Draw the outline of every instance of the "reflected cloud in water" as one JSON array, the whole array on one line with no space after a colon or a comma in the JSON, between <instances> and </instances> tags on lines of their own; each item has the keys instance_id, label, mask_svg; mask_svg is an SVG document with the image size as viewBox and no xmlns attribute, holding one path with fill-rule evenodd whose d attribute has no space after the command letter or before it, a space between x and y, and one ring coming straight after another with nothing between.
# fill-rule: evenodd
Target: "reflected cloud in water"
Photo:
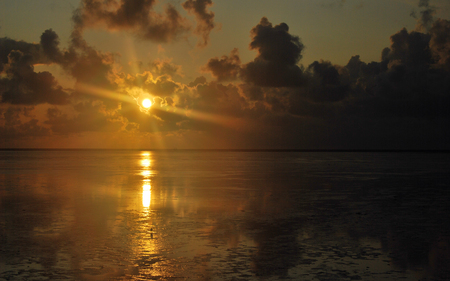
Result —
<instances>
[{"instance_id":1,"label":"reflected cloud in water","mask_svg":"<svg viewBox=\"0 0 450 281\"><path fill-rule=\"evenodd\" d=\"M81 151L31 151L7 156L11 159L9 166L0 166L0 274L7 279L54 279L101 280L189 278L193 279L258 280L270 278L349 280L420 279L446 280L449 275L450 262L449 187L449 159L426 154L412 160L409 155L270 153L251 152Z\"/></svg>"}]
</instances>

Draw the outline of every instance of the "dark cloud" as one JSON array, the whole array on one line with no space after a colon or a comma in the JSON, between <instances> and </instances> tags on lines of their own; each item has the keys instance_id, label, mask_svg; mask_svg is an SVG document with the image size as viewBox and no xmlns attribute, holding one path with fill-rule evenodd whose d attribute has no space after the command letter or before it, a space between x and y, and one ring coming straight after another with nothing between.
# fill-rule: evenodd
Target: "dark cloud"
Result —
<instances>
[{"instance_id":1,"label":"dark cloud","mask_svg":"<svg viewBox=\"0 0 450 281\"><path fill-rule=\"evenodd\" d=\"M315 61L301 72L302 83L295 87L287 87L286 77L276 77L277 83L257 83L243 74L242 78L246 83L240 85L241 92L257 114L252 116L255 122L274 129L277 125L280 130L277 140L267 135L267 143L277 143L284 147L289 145L322 148L376 148L413 149L422 147L433 148L445 148L450 140L450 135L447 128L450 124L450 112L445 109L450 107L450 87L449 58L450 26L449 21L438 19L430 26L429 31L408 31L404 28L391 36L391 45L383 50L379 62L363 62L358 55L352 57L345 66L339 66L327 61ZM264 61L254 70L262 72L268 61L281 61L291 66L301 52L292 52L290 56L276 57L289 52L274 53L268 48L260 51L258 57L247 65L257 65L258 60ZM254 46L258 46L259 40L254 39ZM254 34L262 34L255 29ZM275 77L267 75L267 79ZM259 24L264 27L269 25Z\"/></svg>"},{"instance_id":2,"label":"dark cloud","mask_svg":"<svg viewBox=\"0 0 450 281\"><path fill-rule=\"evenodd\" d=\"M184 9L195 16L197 21L197 25L194 33L200 36L203 39L196 45L199 47L205 47L209 42L209 35L216 25L214 21L214 16L215 16L213 12L208 12L207 9L209 7L213 4L211 0L186 0L182 5Z\"/></svg>"},{"instance_id":3,"label":"dark cloud","mask_svg":"<svg viewBox=\"0 0 450 281\"><path fill-rule=\"evenodd\" d=\"M302 57L301 53L304 47L299 38L290 34L288 24L282 23L273 27L266 17L261 19L260 23L251 30L252 40L250 44L250 49L254 49L258 51L258 58L267 61L279 62L284 64L291 65L298 63Z\"/></svg>"},{"instance_id":4,"label":"dark cloud","mask_svg":"<svg viewBox=\"0 0 450 281\"><path fill-rule=\"evenodd\" d=\"M46 128L39 125L39 121L28 113L30 111L34 109L31 107L26 107L10 106L7 108L0 108L0 134L2 135L3 141L8 141L15 138L29 138L45 136L50 134L50 130ZM26 121L22 121L23 119L27 119Z\"/></svg>"},{"instance_id":5,"label":"dark cloud","mask_svg":"<svg viewBox=\"0 0 450 281\"><path fill-rule=\"evenodd\" d=\"M339 72L338 67L331 64L331 62L321 61L322 62L314 61L308 68L308 70L311 74L310 81L308 87L308 94L313 100L320 101L330 101L332 102L341 100L346 97L350 90L350 86L345 80Z\"/></svg>"},{"instance_id":6,"label":"dark cloud","mask_svg":"<svg viewBox=\"0 0 450 281\"><path fill-rule=\"evenodd\" d=\"M118 132L127 125L127 120L120 116L114 111L108 110L102 103L94 102L82 102L74 105L74 108L76 112L74 116L71 116L56 107L50 108L47 111L47 119L45 123L50 126L53 133L66 135L67 134L87 132Z\"/></svg>"},{"instance_id":7,"label":"dark cloud","mask_svg":"<svg viewBox=\"0 0 450 281\"><path fill-rule=\"evenodd\" d=\"M450 21L441 19L435 21L430 30L431 39L429 45L431 51L437 65L445 67L450 72Z\"/></svg>"},{"instance_id":8,"label":"dark cloud","mask_svg":"<svg viewBox=\"0 0 450 281\"><path fill-rule=\"evenodd\" d=\"M113 107L118 107L117 101L109 99L104 95L100 98L95 92L83 90L88 86L92 89L96 88L105 91L115 91L119 88L114 80L118 75L114 70L115 59L113 54L109 53L104 53L88 45L82 36L82 33L75 29L71 35L68 49L59 49L59 38L57 34L50 29L45 31L41 36L41 42L40 42L42 53L44 53L48 63L55 63L61 66L71 77L75 79L76 83L74 90L71 95L72 98L77 99L81 98L86 99L99 99L103 101L106 106Z\"/></svg>"},{"instance_id":9,"label":"dark cloud","mask_svg":"<svg viewBox=\"0 0 450 281\"><path fill-rule=\"evenodd\" d=\"M133 32L142 38L152 40L158 42L169 42L175 39L190 29L189 22L183 17L179 13L174 6L168 4L163 13L158 13L154 11L155 0L112 0L108 1L92 0L83 0L73 16L73 20L75 24L75 32L81 33L85 28L103 25L112 30L125 30Z\"/></svg>"},{"instance_id":10,"label":"dark cloud","mask_svg":"<svg viewBox=\"0 0 450 281\"><path fill-rule=\"evenodd\" d=\"M112 66L114 62L112 55L108 54L103 54L92 49L90 49L74 54L72 58L64 62L64 66L77 81L78 82L96 86L105 89L110 89L112 90L116 88L112 83L108 77L112 72Z\"/></svg>"},{"instance_id":11,"label":"dark cloud","mask_svg":"<svg viewBox=\"0 0 450 281\"><path fill-rule=\"evenodd\" d=\"M106 90L116 90L117 86L113 80L115 74L113 70L114 58L112 54L99 52L87 44L80 34L76 32L72 33L69 48L63 50L59 48L59 36L50 28L41 35L40 44L33 44L6 38L0 39L0 62L1 70L6 74L1 79L0 92L2 96L2 102L17 104L37 104L41 103L60 104L68 103L69 94L59 85L51 73L45 72L34 73L34 64L58 64L79 83L96 87ZM71 93L71 97L76 98L81 96L88 97L93 94L77 90ZM112 102L112 106L118 102Z\"/></svg>"},{"instance_id":12,"label":"dark cloud","mask_svg":"<svg viewBox=\"0 0 450 281\"><path fill-rule=\"evenodd\" d=\"M212 73L213 76L217 78L218 81L230 81L235 80L238 76L240 72L241 68L241 61L239 56L238 49L235 48L231 51L230 56L223 56L219 59L218 57L210 59L203 69Z\"/></svg>"},{"instance_id":13,"label":"dark cloud","mask_svg":"<svg viewBox=\"0 0 450 281\"><path fill-rule=\"evenodd\" d=\"M215 112L219 111L229 113L229 111L236 108L240 108L240 106L235 106L237 101L238 105L240 98L236 86L230 84L226 86L219 83L211 82L211 83L202 85L198 85L196 89L198 97L195 101L195 109L199 110L202 112ZM219 108L228 107L227 109L219 109Z\"/></svg>"},{"instance_id":14,"label":"dark cloud","mask_svg":"<svg viewBox=\"0 0 450 281\"><path fill-rule=\"evenodd\" d=\"M251 30L252 41L250 44L250 49L258 50L258 55L255 60L243 66L241 75L244 81L252 83L256 85L274 87L291 87L303 85L302 69L297 64L302 57L301 53L304 47L299 38L290 34L288 25L284 23L274 26L265 17L261 19L260 23Z\"/></svg>"},{"instance_id":15,"label":"dark cloud","mask_svg":"<svg viewBox=\"0 0 450 281\"><path fill-rule=\"evenodd\" d=\"M433 108L439 104L447 104L449 86L447 81L450 77L448 71L438 67L439 63L437 52L433 52L433 38L438 38L437 34L427 33L422 33L415 31L409 32L405 29L403 29L392 36L390 49L384 51L380 68L367 80L371 79L371 85L365 85L368 92L378 98L387 99L384 102L376 100L375 105L379 102L384 105L386 110L392 110L395 106L397 110L397 114L409 116L424 117L441 116L443 112L438 108ZM438 21L436 24L436 30L440 30Z\"/></svg>"},{"instance_id":16,"label":"dark cloud","mask_svg":"<svg viewBox=\"0 0 450 281\"><path fill-rule=\"evenodd\" d=\"M431 35L414 31L409 32L404 28L402 30L395 34L391 36L391 44L389 53L385 54L385 59L388 59L391 64L403 64L413 68L423 66L430 63L431 55L429 47L430 36Z\"/></svg>"},{"instance_id":17,"label":"dark cloud","mask_svg":"<svg viewBox=\"0 0 450 281\"><path fill-rule=\"evenodd\" d=\"M30 56L33 64L36 63L42 63L44 59L43 58L40 53L40 44L29 43L22 41L18 41L8 38L0 38L0 72L4 71L4 65L8 63L8 57L11 51L19 51Z\"/></svg>"},{"instance_id":18,"label":"dark cloud","mask_svg":"<svg viewBox=\"0 0 450 281\"><path fill-rule=\"evenodd\" d=\"M187 84L176 82L175 77L182 77L181 68L168 59L154 61L141 68L139 74L134 75L118 72L114 55L102 52L88 45L82 36L84 28L104 25L111 29L129 30L141 36L153 19L155 1L103 1L85 0L74 17L76 25L67 48L60 48L58 35L53 30L45 30L38 45L4 38L0 40L1 81L2 106L10 105L12 110L0 112L1 131L8 135L41 134L76 134L86 132L138 132L193 136L197 133L219 139L221 144L237 147L256 148L379 149L449 148L450 104L450 22L442 19L426 19L424 11L421 21L424 28L411 31L401 29L390 37L390 45L381 51L381 61L363 62L358 55L352 56L346 65L338 65L328 61L318 60L305 67L300 64L304 47L298 36L290 34L288 24L273 25L264 17L251 31L250 49L256 50L256 57L248 63L242 63L237 50L233 50L230 55L210 59L202 69L211 73L217 80L211 82L202 76ZM88 88L124 94L130 89L139 89L153 97L156 104L144 115L135 103L121 103L92 93ZM70 95L60 87L53 76L47 72L36 73L33 66L38 63L60 65L76 82ZM200 27L202 20L209 28L201 29L207 37L213 26L213 14L205 11L211 1L188 1L183 4L187 10L196 15ZM37 105L42 103L67 106L54 106L47 111L47 122L37 120L29 115L24 122L25 109L14 109L11 104L26 105ZM433 10L428 1L420 1L420 10L429 11ZM183 33L169 31L163 40L169 41Z\"/></svg>"},{"instance_id":19,"label":"dark cloud","mask_svg":"<svg viewBox=\"0 0 450 281\"><path fill-rule=\"evenodd\" d=\"M45 71L36 73L33 66L33 57L29 54L25 54L20 51L13 50L8 54L8 63L4 67L5 77L0 79L0 87L1 101L5 103L34 105L42 103L57 104L67 104L69 96L57 82L51 73Z\"/></svg>"},{"instance_id":20,"label":"dark cloud","mask_svg":"<svg viewBox=\"0 0 450 281\"><path fill-rule=\"evenodd\" d=\"M48 29L41 35L40 40L40 45L42 49L43 52L48 59L53 62L61 62L63 54L61 52L59 48L59 36L52 29Z\"/></svg>"},{"instance_id":21,"label":"dark cloud","mask_svg":"<svg viewBox=\"0 0 450 281\"><path fill-rule=\"evenodd\" d=\"M239 86L245 96L251 101L262 101L264 98L264 94L265 92L261 87L250 84L241 84Z\"/></svg>"}]
</instances>

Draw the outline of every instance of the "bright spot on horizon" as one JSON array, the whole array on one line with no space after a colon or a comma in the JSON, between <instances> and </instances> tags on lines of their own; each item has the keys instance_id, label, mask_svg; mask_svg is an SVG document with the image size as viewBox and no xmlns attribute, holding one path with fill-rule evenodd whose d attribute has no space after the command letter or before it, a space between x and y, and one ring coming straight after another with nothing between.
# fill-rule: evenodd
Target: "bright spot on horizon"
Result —
<instances>
[{"instance_id":1,"label":"bright spot on horizon","mask_svg":"<svg viewBox=\"0 0 450 281\"><path fill-rule=\"evenodd\" d=\"M150 108L152 105L152 103L150 99L147 98L142 101L142 106L145 108Z\"/></svg>"}]
</instances>

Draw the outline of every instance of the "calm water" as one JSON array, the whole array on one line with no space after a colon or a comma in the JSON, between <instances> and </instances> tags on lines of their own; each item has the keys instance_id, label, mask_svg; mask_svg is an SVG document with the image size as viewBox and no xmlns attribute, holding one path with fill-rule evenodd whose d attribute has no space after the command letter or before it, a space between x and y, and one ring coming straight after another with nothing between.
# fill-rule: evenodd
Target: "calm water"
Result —
<instances>
[{"instance_id":1,"label":"calm water","mask_svg":"<svg viewBox=\"0 0 450 281\"><path fill-rule=\"evenodd\" d=\"M0 151L0 280L300 280L450 280L450 154L402 153L345 153L181 151Z\"/></svg>"}]
</instances>

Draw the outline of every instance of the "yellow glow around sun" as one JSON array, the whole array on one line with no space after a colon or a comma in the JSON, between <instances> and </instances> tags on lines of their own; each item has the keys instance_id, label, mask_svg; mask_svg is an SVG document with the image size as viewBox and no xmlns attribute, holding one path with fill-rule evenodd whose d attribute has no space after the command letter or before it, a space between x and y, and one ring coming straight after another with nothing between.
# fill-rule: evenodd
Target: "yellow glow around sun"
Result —
<instances>
[{"instance_id":1,"label":"yellow glow around sun","mask_svg":"<svg viewBox=\"0 0 450 281\"><path fill-rule=\"evenodd\" d=\"M150 108L152 105L152 103L150 99L147 98L142 101L142 106L145 108Z\"/></svg>"}]
</instances>

